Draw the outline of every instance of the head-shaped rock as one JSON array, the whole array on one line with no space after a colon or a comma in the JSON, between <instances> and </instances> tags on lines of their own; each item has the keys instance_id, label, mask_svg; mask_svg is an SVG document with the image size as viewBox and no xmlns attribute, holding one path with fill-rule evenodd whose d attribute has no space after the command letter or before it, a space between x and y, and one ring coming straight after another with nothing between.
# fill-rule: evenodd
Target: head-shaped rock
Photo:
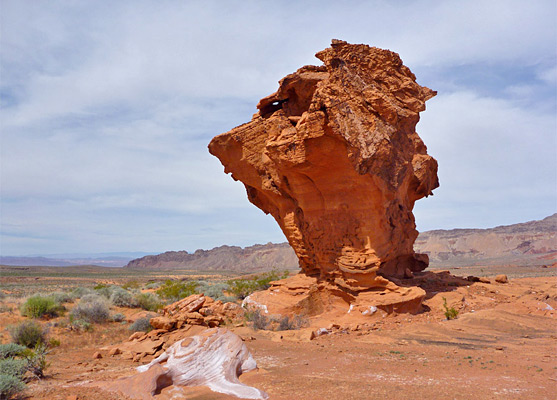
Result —
<instances>
[{"instance_id":1,"label":"head-shaped rock","mask_svg":"<svg viewBox=\"0 0 557 400\"><path fill-rule=\"evenodd\" d=\"M426 147L415 131L420 112L425 110L425 101L434 96L435 92L416 83L416 78L396 53L364 45L354 45L334 40L331 47L316 54L324 66L305 66L281 80L277 92L261 100L251 121L214 138L209 145L209 152L219 158L233 178L244 183L250 202L275 218L299 258L302 272L355 292L388 284L387 277L403 277L427 267L427 256L414 254L413 244L417 236L412 210L416 200L429 195L438 186L437 161L427 154Z\"/></svg>"}]
</instances>

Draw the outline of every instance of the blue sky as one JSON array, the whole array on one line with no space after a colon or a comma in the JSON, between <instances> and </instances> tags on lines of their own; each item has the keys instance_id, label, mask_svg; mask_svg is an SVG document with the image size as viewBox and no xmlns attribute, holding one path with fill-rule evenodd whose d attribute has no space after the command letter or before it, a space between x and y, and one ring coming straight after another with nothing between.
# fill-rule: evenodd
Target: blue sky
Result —
<instances>
[{"instance_id":1,"label":"blue sky","mask_svg":"<svg viewBox=\"0 0 557 400\"><path fill-rule=\"evenodd\" d=\"M208 154L206 146L213 136L250 120L259 99L275 91L279 79L303 65L321 63L313 56L334 38L395 50L416 75L419 83L440 92L428 104L416 129L439 164L440 189L416 204L415 215L419 230L494 226L544 218L557 210L557 11L554 0L546 1L283 1L12 1L0 0L0 231L0 255L14 255L207 249L224 244L243 246L285 240L276 223L247 201L243 185L224 174L220 162Z\"/></svg>"}]
</instances>

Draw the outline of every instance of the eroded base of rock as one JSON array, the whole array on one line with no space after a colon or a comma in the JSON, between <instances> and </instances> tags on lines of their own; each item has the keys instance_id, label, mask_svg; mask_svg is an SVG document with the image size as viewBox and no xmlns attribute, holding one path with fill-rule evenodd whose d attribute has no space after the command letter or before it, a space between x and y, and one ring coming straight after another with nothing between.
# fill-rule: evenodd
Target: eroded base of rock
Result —
<instances>
[{"instance_id":1,"label":"eroded base of rock","mask_svg":"<svg viewBox=\"0 0 557 400\"><path fill-rule=\"evenodd\" d=\"M348 292L328 282L302 274L299 274L283 280L272 282L269 290L253 293L244 300L243 306L247 308L258 308L266 314L297 315L302 315L313 318L326 319L338 321L344 319L353 319L370 316L377 312L388 313L416 313L421 311L422 302L426 294L424 290L418 287L401 287L389 281L380 289L357 292Z\"/></svg>"}]
</instances>

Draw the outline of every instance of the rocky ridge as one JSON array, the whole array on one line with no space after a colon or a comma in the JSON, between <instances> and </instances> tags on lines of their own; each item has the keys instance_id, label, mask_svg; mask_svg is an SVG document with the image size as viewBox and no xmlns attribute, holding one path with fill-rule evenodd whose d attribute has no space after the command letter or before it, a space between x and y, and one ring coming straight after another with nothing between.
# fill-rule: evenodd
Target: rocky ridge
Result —
<instances>
[{"instance_id":1,"label":"rocky ridge","mask_svg":"<svg viewBox=\"0 0 557 400\"><path fill-rule=\"evenodd\" d=\"M431 267L460 266L487 264L523 263L527 265L541 265L554 263L557 258L557 213L545 218L546 219L485 229L466 229L436 230L420 232L414 245L416 252L428 254ZM193 253L182 251L168 252L157 255L148 256L131 261L126 267L141 269L180 269L255 272L268 270L273 268L294 270L298 269L298 260L288 243L273 244L269 243L264 245L258 245L242 248L235 246L223 246L210 250L199 250Z\"/></svg>"}]
</instances>

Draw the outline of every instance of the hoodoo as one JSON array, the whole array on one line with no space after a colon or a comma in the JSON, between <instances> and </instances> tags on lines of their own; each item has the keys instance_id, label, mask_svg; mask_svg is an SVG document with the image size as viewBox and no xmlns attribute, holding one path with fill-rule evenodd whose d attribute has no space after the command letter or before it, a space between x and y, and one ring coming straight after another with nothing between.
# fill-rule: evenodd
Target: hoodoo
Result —
<instances>
[{"instance_id":1,"label":"hoodoo","mask_svg":"<svg viewBox=\"0 0 557 400\"><path fill-rule=\"evenodd\" d=\"M416 200L429 196L438 185L436 160L427 154L427 149L415 130L420 112L425 110L425 102L437 93L418 84L414 75L394 52L360 44L356 45L333 39L331 47L315 54L325 65L304 67L282 79L277 92L261 99L251 121L215 137L209 145L209 152L219 158L228 173L245 185L249 201L275 218L299 259L301 271L296 277L277 282L268 294L259 294L251 300L265 304L276 312L285 307L300 308L302 299L316 314L336 304L331 298L342 299L343 304L372 306L391 311L417 311L425 293L420 288L404 287L392 283L427 268L428 256L414 253L413 245L417 235L412 209ZM275 300L281 293L292 297L291 301L283 295L280 302Z\"/></svg>"}]
</instances>

